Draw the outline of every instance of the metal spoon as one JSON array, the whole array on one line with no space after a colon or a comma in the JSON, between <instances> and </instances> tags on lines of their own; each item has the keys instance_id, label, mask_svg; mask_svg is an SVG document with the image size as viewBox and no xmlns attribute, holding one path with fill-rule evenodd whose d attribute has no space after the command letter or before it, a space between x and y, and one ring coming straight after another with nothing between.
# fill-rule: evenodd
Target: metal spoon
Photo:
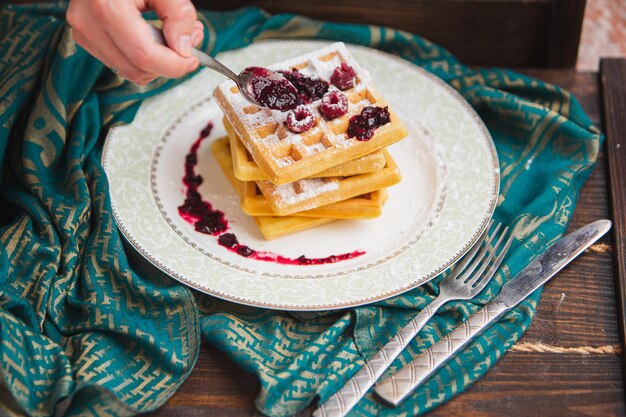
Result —
<instances>
[{"instance_id":1,"label":"metal spoon","mask_svg":"<svg viewBox=\"0 0 626 417\"><path fill-rule=\"evenodd\" d=\"M236 74L217 60L200 50L192 47L192 54L199 60L199 64L203 66L216 71L226 76L235 82L242 96L251 103L257 106L277 110L288 110L294 108L299 104L298 91L283 75L278 72L258 67L248 67L241 71L239 75ZM161 30L149 24L153 37L160 44L168 46Z\"/></svg>"}]
</instances>

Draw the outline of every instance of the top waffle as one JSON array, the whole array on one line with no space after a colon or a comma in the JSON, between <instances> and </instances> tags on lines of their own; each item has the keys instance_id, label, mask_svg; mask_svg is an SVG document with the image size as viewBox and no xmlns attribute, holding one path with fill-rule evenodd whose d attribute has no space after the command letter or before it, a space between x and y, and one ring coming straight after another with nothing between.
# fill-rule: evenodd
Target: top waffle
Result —
<instances>
[{"instance_id":1,"label":"top waffle","mask_svg":"<svg viewBox=\"0 0 626 417\"><path fill-rule=\"evenodd\" d=\"M347 137L350 116L358 115L363 107L368 106L384 107L388 106L375 88L368 73L362 69L349 53L343 43L335 43L316 51L272 65L269 69L280 70L297 69L303 75L329 81L333 70L344 62L351 66L356 72L356 82L354 87L343 92L348 98L348 113L336 119L328 120L322 116L319 110L321 99L308 104L316 119L313 127L307 131L299 134L290 131L284 124L287 112L265 109L252 105L241 96L234 82L228 81L221 83L214 92L215 99L233 128L255 161L271 181L277 184L289 183L315 174L328 168L379 150L403 138L408 133L395 113L390 109L391 121L376 129L374 136L366 142ZM336 89L331 83L329 91Z\"/></svg>"}]
</instances>

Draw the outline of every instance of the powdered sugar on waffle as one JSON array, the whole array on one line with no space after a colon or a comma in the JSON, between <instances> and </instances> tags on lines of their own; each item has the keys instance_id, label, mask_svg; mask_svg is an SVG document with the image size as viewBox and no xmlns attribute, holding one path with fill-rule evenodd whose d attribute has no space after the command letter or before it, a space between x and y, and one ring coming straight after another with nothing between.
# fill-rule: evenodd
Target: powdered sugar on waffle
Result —
<instances>
[{"instance_id":1,"label":"powdered sugar on waffle","mask_svg":"<svg viewBox=\"0 0 626 417\"><path fill-rule=\"evenodd\" d=\"M251 106L239 93L233 92L234 82L229 80L222 83L218 86L224 96L228 97L239 120L246 126L246 130L253 131L259 127L277 123L278 129L262 138L252 134L249 136L255 141L259 141L264 147L269 148L279 143L297 145L309 155L325 151L327 147L320 143L304 146L303 137L323 133L333 147L345 149L353 145L355 141L346 140L345 133L334 134L330 129L323 127L324 121L319 110L321 99L307 105L319 121L314 127L300 135L290 131L285 136L284 124L288 113L276 110L262 109L256 108L254 112L250 110ZM267 68L275 70L289 70L295 67L304 75L310 77L317 77L329 82L333 71L344 62L353 67L357 75L357 84L349 91L364 98L354 103L348 102L348 115L358 114L363 107L372 104L365 92L372 83L369 73L356 62L343 43L338 42L312 52L274 64ZM285 167L295 162L291 157L277 157L272 154L272 158L278 166ZM328 91L338 89L331 84ZM244 145L249 149L249 144L244 141ZM282 140L278 133L282 133Z\"/></svg>"},{"instance_id":2,"label":"powdered sugar on waffle","mask_svg":"<svg viewBox=\"0 0 626 417\"><path fill-rule=\"evenodd\" d=\"M313 199L320 194L338 189L338 182L325 180L318 178L302 179L294 183L275 185L273 192L284 204L291 205L306 200Z\"/></svg>"}]
</instances>

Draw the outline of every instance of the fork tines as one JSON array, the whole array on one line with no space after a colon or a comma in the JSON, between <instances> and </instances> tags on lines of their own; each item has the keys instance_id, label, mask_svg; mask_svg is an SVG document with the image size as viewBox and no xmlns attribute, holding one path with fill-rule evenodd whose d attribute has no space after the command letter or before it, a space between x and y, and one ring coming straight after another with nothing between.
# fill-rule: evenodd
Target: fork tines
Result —
<instances>
[{"instance_id":1,"label":"fork tines","mask_svg":"<svg viewBox=\"0 0 626 417\"><path fill-rule=\"evenodd\" d=\"M497 270L508 250L513 240L513 235L507 236L509 229L508 225L503 227L502 223L494 224L492 219L479 240L470 251L456 267L453 272L456 280L472 287L485 286Z\"/></svg>"}]
</instances>

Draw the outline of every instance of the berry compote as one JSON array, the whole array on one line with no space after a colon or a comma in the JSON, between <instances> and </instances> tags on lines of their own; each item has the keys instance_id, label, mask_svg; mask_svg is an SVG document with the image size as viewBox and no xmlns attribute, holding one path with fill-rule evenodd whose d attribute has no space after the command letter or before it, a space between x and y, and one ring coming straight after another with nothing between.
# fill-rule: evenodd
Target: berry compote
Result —
<instances>
[{"instance_id":1,"label":"berry compote","mask_svg":"<svg viewBox=\"0 0 626 417\"><path fill-rule=\"evenodd\" d=\"M387 105L385 108L370 106L364 107L359 115L352 116L349 121L348 134L348 138L354 137L360 141L368 141L373 137L374 133L377 128L391 122L391 120Z\"/></svg>"},{"instance_id":2,"label":"berry compote","mask_svg":"<svg viewBox=\"0 0 626 417\"><path fill-rule=\"evenodd\" d=\"M328 91L329 83L321 79L305 76L296 69L292 69L291 71L279 71L298 91L302 103L308 104L322 98L324 94Z\"/></svg>"},{"instance_id":3,"label":"berry compote","mask_svg":"<svg viewBox=\"0 0 626 417\"><path fill-rule=\"evenodd\" d=\"M195 230L202 233L213 235L218 235L227 230L228 225L223 212L214 209L210 203L203 200L198 190L203 181L202 176L195 174L195 167L197 164L197 151L202 141L209 136L214 126L210 121L207 126L202 130L198 138L192 145L185 159L183 183L186 190L186 197L184 203L178 207L178 211L181 217L194 226Z\"/></svg>"},{"instance_id":4,"label":"berry compote","mask_svg":"<svg viewBox=\"0 0 626 417\"><path fill-rule=\"evenodd\" d=\"M226 233L218 237L218 243L230 251L238 254L244 257L267 262L272 262L285 265L318 265L334 263L355 258L364 254L364 251L355 251L338 255L332 255L322 258L309 258L304 255L294 258L287 257L267 251L259 251L252 249L245 245L239 243L237 237L232 233Z\"/></svg>"},{"instance_id":5,"label":"berry compote","mask_svg":"<svg viewBox=\"0 0 626 417\"><path fill-rule=\"evenodd\" d=\"M186 221L194 226L195 230L201 233L216 236L219 245L240 256L261 261L289 265L319 265L339 262L355 258L365 254L365 252L356 250L352 252L320 258L310 258L304 255L295 258L291 258L267 251L258 251L240 243L234 233L228 232L229 224L223 212L212 208L211 203L203 200L199 191L199 187L203 182L203 177L195 172L195 168L198 162L198 150L202 141L210 135L213 127L210 121L205 128L201 131L199 136L193 143L185 158L183 182L185 189L185 201L178 209L179 215Z\"/></svg>"},{"instance_id":6,"label":"berry compote","mask_svg":"<svg viewBox=\"0 0 626 417\"><path fill-rule=\"evenodd\" d=\"M242 72L242 77L249 78L252 95L258 103L270 109L283 111L295 108L300 102L300 98L298 90L285 77L281 76L277 73L261 67L248 67Z\"/></svg>"}]
</instances>

